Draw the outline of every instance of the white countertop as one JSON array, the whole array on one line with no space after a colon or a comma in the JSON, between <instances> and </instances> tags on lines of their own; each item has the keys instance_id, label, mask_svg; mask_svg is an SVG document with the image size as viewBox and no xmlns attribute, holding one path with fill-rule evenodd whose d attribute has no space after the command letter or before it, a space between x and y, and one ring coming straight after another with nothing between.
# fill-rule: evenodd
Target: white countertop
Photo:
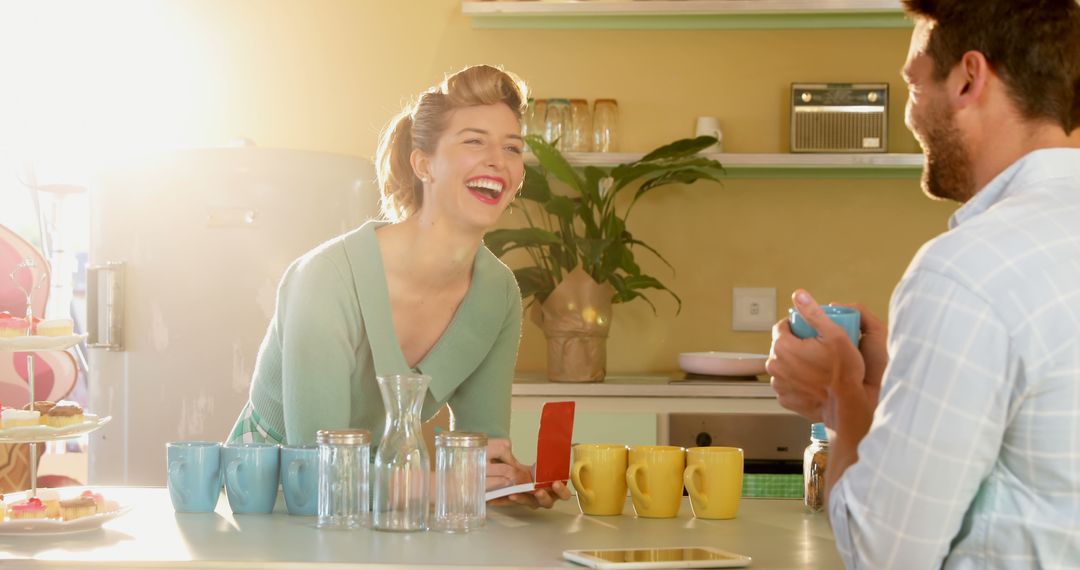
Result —
<instances>
[{"instance_id":1,"label":"white countertop","mask_svg":"<svg viewBox=\"0 0 1080 570\"><path fill-rule=\"evenodd\" d=\"M134 509L94 531L56 536L0 536L0 557L5 567L52 568L78 566L106 568L139 567L168 568L309 568L316 567L381 569L398 567L531 569L538 568L580 568L560 558L564 549L708 545L752 556L754 569L842 568L826 517L805 513L801 501L745 499L735 520L712 521L693 518L686 500L676 519L637 519L629 503L622 517L588 517L580 514L575 501L561 502L555 509L531 511L521 507L491 508L485 529L461 536L438 533L384 533L365 529L352 531L322 531L315 528L313 517L294 517L281 512L270 515L232 515L223 496L215 513L181 514L173 511L165 488L104 488L95 489Z\"/></svg>"},{"instance_id":2,"label":"white countertop","mask_svg":"<svg viewBox=\"0 0 1080 570\"><path fill-rule=\"evenodd\" d=\"M576 383L550 382L543 373L521 374L515 377L512 387L512 396L595 397L641 397L645 398L666 397L689 398L756 398L775 399L776 395L766 377L736 377L732 379L684 379L684 373L628 375L608 375L603 382L591 383Z\"/></svg>"}]
</instances>

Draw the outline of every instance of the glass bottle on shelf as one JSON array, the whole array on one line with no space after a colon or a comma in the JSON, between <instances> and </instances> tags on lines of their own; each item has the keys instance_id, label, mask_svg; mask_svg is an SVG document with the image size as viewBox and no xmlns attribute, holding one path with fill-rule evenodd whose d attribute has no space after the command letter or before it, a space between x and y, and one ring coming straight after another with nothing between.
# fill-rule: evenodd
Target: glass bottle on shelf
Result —
<instances>
[{"instance_id":1,"label":"glass bottle on shelf","mask_svg":"<svg viewBox=\"0 0 1080 570\"><path fill-rule=\"evenodd\" d=\"M593 115L593 152L618 152L618 105L614 99L598 99L594 102Z\"/></svg>"},{"instance_id":2,"label":"glass bottle on shelf","mask_svg":"<svg viewBox=\"0 0 1080 570\"><path fill-rule=\"evenodd\" d=\"M592 118L590 109L588 103L585 99L570 99L572 129L571 133L570 152L590 152L592 148Z\"/></svg>"},{"instance_id":3,"label":"glass bottle on shelf","mask_svg":"<svg viewBox=\"0 0 1080 570\"><path fill-rule=\"evenodd\" d=\"M533 99L530 105L531 111L526 113L526 121L525 130L527 135L533 135L545 138L547 100L543 99Z\"/></svg>"},{"instance_id":4,"label":"glass bottle on shelf","mask_svg":"<svg viewBox=\"0 0 1080 570\"><path fill-rule=\"evenodd\" d=\"M429 491L429 456L421 429L421 410L431 377L419 374L376 376L386 411L384 432L374 457L373 478L372 527L378 530L401 531L420 531L428 529Z\"/></svg>"},{"instance_id":5,"label":"glass bottle on shelf","mask_svg":"<svg viewBox=\"0 0 1080 570\"><path fill-rule=\"evenodd\" d=\"M545 140L554 146L561 152L568 152L570 148L570 142L572 130L572 121L570 104L569 100L561 98L548 99L545 117Z\"/></svg>"}]
</instances>

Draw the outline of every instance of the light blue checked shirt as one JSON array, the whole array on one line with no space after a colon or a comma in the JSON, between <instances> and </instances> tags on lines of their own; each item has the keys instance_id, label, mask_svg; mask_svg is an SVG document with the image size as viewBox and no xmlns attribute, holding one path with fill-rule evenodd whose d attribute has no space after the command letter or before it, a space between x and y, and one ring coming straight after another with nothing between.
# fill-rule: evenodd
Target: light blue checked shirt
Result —
<instances>
[{"instance_id":1,"label":"light blue checked shirt","mask_svg":"<svg viewBox=\"0 0 1080 570\"><path fill-rule=\"evenodd\" d=\"M888 347L890 359L871 429L858 448L859 460L844 473L831 494L829 510L837 545L848 568L897 569L953 568L1080 569L1080 150L1058 148L1031 152L999 175L953 215L949 231L926 244L914 258L892 297Z\"/></svg>"}]
</instances>

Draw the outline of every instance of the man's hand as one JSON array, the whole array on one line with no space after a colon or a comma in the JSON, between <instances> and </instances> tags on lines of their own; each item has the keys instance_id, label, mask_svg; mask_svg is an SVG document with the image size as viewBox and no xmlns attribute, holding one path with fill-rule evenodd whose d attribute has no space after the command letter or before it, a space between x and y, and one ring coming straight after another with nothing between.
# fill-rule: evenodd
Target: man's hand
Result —
<instances>
[{"instance_id":1,"label":"man's hand","mask_svg":"<svg viewBox=\"0 0 1080 570\"><path fill-rule=\"evenodd\" d=\"M822 421L838 432L843 424L855 430L844 430L860 439L866 432L879 393L881 377L887 362L885 342L886 331L883 323L859 305L854 305L861 313L863 336L858 351L841 327L830 320L813 298L804 290L797 290L792 298L797 309L806 321L819 332L818 336L811 339L799 339L792 334L786 318L773 327L774 340L766 366L781 405L813 421Z\"/></svg>"}]
</instances>

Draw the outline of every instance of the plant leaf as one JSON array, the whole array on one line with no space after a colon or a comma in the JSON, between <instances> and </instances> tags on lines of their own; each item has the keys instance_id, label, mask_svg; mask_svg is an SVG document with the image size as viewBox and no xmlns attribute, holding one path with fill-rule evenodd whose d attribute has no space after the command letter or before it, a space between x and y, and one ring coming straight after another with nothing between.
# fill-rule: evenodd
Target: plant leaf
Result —
<instances>
[{"instance_id":1,"label":"plant leaf","mask_svg":"<svg viewBox=\"0 0 1080 570\"><path fill-rule=\"evenodd\" d=\"M513 272L518 283L522 298L535 297L539 302L543 302L553 290L555 285L549 274L539 267L533 266L516 269Z\"/></svg>"},{"instance_id":2,"label":"plant leaf","mask_svg":"<svg viewBox=\"0 0 1080 570\"><path fill-rule=\"evenodd\" d=\"M517 198L543 203L546 203L551 197L552 193L546 177L541 170L526 164L524 181L521 189L518 193Z\"/></svg>"},{"instance_id":3,"label":"plant leaf","mask_svg":"<svg viewBox=\"0 0 1080 570\"><path fill-rule=\"evenodd\" d=\"M553 146L536 135L527 135L524 140L540 164L547 173L553 175L557 179L565 183L578 193L585 195L584 183L579 175L569 164L560 152Z\"/></svg>"},{"instance_id":4,"label":"plant leaf","mask_svg":"<svg viewBox=\"0 0 1080 570\"><path fill-rule=\"evenodd\" d=\"M666 145L659 147L645 155L639 162L644 162L661 159L679 157L693 155L716 143L717 139L711 136L699 136L701 137L681 139Z\"/></svg>"},{"instance_id":5,"label":"plant leaf","mask_svg":"<svg viewBox=\"0 0 1080 570\"><path fill-rule=\"evenodd\" d=\"M505 253L519 248L538 247L553 244L561 244L562 240L558 235L540 228L518 228L516 229L498 229L488 232L484 237L484 243L496 256L501 258Z\"/></svg>"}]
</instances>

